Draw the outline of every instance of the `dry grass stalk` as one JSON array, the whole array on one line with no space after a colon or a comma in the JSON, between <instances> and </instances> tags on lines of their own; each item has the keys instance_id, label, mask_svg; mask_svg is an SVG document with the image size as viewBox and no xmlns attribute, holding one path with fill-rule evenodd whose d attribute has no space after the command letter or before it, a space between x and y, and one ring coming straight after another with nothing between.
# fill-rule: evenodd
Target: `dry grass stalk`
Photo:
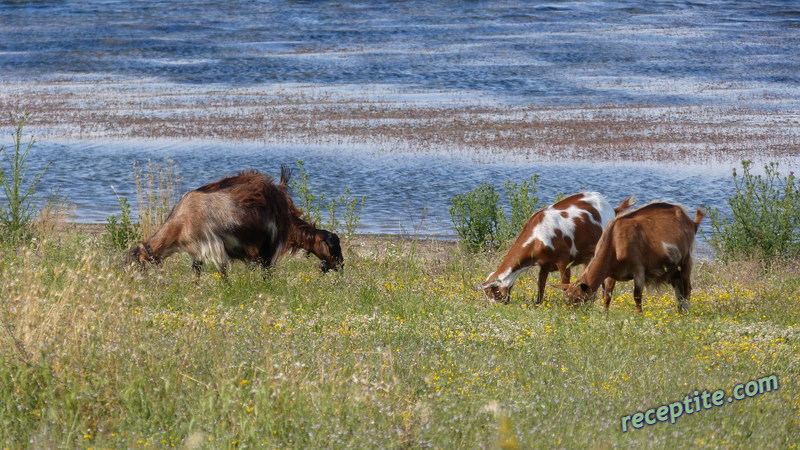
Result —
<instances>
[{"instance_id":1,"label":"dry grass stalk","mask_svg":"<svg viewBox=\"0 0 800 450\"><path fill-rule=\"evenodd\" d=\"M166 158L162 166L149 160L145 168L134 163L133 168L137 194L137 204L142 235L146 237L152 236L164 222L178 199L180 180L176 175L174 162Z\"/></svg>"}]
</instances>

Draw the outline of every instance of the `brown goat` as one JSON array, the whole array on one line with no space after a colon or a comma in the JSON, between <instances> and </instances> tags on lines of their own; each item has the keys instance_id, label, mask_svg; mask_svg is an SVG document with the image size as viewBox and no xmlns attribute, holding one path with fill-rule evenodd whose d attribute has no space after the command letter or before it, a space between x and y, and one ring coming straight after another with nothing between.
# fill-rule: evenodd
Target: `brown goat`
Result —
<instances>
[{"instance_id":1,"label":"brown goat","mask_svg":"<svg viewBox=\"0 0 800 450\"><path fill-rule=\"evenodd\" d=\"M535 213L528 219L516 241L508 252L497 270L490 274L480 287L489 299L504 303L509 303L511 290L517 277L524 271L536 265L540 266L536 304L540 304L543 300L545 286L549 273L558 270L561 275L562 283L570 283L570 267L575 264L587 264L594 254L595 246L605 226L613 217L631 206L635 201L632 196L623 201L617 208L613 208L600 193L587 192L573 195Z\"/></svg>"},{"instance_id":2,"label":"brown goat","mask_svg":"<svg viewBox=\"0 0 800 450\"><path fill-rule=\"evenodd\" d=\"M322 229L318 229L313 223L308 223L302 219L303 212L297 208L292 203L291 224L288 242L288 246L284 247L283 254L290 251L293 253L301 249L306 251L306 254L313 254L321 260L320 265L320 271L325 272L332 270L338 270L344 268L342 251L339 238L337 234Z\"/></svg>"},{"instance_id":3,"label":"brown goat","mask_svg":"<svg viewBox=\"0 0 800 450\"><path fill-rule=\"evenodd\" d=\"M593 258L584 274L572 285L560 285L565 289L567 299L576 302L593 300L600 285L604 285L604 306L608 309L615 282L634 280L634 298L637 312L641 313L642 293L645 285L651 283L668 283L673 287L680 312L686 312L691 291L692 251L697 230L704 216L703 210L697 208L694 220L690 219L682 206L668 203L655 202L619 216L610 222L599 241Z\"/></svg>"},{"instance_id":4,"label":"brown goat","mask_svg":"<svg viewBox=\"0 0 800 450\"><path fill-rule=\"evenodd\" d=\"M280 183L275 184L272 179L254 170L244 171L234 176L224 178L186 193L173 209L162 226L153 236L129 251L129 257L140 264L157 263L177 252L186 252L191 256L193 269L199 275L203 262L211 262L224 274L231 260L242 260L248 262L257 262L266 269L272 266L278 257L292 246L305 249L321 257L323 270L336 269L342 264L342 256L337 235L319 229L299 218L302 212L294 206L288 191L288 183L291 173L288 168L282 167ZM310 244L303 239L311 239Z\"/></svg>"}]
</instances>

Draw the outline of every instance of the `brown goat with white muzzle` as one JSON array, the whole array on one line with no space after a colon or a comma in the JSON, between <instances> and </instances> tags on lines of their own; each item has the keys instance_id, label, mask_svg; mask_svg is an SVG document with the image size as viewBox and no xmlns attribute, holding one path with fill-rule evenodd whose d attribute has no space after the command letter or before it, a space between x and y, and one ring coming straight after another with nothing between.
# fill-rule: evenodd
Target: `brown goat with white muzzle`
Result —
<instances>
[{"instance_id":1,"label":"brown goat with white muzzle","mask_svg":"<svg viewBox=\"0 0 800 450\"><path fill-rule=\"evenodd\" d=\"M696 233L704 216L703 210L697 208L694 220L690 218L682 206L663 202L655 202L619 216L609 223L599 241L593 258L583 275L573 284L566 284L559 286L565 289L567 299L577 302L592 300L602 284L605 309L609 307L614 286L617 281L634 280L634 299L637 312L642 313L642 295L645 284L668 283L673 287L680 312L688 310L688 300L691 294L692 251Z\"/></svg>"},{"instance_id":2,"label":"brown goat with white muzzle","mask_svg":"<svg viewBox=\"0 0 800 450\"><path fill-rule=\"evenodd\" d=\"M129 258L141 264L160 262L175 253L184 252L191 256L193 269L199 275L203 262L212 262L224 275L232 259L258 263L266 270L290 248L302 248L318 256L322 261L322 271L337 270L342 264L343 259L338 236L325 230L320 230L300 218L302 212L294 206L288 191L288 182L292 172L283 166L279 184L255 170L245 171L187 192L175 206L160 229L143 243L129 251Z\"/></svg>"}]
</instances>

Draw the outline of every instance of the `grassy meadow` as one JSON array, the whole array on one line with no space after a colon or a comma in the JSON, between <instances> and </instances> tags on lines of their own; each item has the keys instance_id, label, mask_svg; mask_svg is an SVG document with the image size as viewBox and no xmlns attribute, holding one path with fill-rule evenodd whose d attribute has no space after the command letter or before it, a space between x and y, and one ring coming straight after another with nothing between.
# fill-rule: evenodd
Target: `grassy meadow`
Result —
<instances>
[{"instance_id":1,"label":"grassy meadow","mask_svg":"<svg viewBox=\"0 0 800 450\"><path fill-rule=\"evenodd\" d=\"M543 307L527 306L535 292L534 270L518 280L510 305L489 304L475 288L500 260L501 253L470 255L447 242L357 238L345 244L345 271L320 275L315 260L296 255L282 260L266 280L259 270L237 262L226 281L208 267L196 282L186 256L169 259L162 268L144 272L123 267L121 252L105 247L101 238L78 229L53 233L25 249L0 248L0 448L111 447L266 448L513 448L708 447L795 448L800 440L800 269L796 262L765 269L754 263L698 262L690 313L679 316L672 293L665 288L647 290L642 316L634 313L630 283L621 283L608 313L599 304L576 308L560 303L560 293L549 288ZM776 374L780 389L679 418L675 424L661 423L622 433L620 418L681 400L696 391L724 389L729 397L734 386Z\"/></svg>"}]
</instances>

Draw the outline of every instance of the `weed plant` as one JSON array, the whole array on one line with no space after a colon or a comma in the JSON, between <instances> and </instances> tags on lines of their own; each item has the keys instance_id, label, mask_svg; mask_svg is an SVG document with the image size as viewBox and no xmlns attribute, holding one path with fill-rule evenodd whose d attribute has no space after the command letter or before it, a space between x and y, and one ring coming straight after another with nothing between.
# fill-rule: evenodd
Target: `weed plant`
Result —
<instances>
[{"instance_id":1,"label":"weed plant","mask_svg":"<svg viewBox=\"0 0 800 450\"><path fill-rule=\"evenodd\" d=\"M767 261L778 259L793 258L800 256L800 190L794 173L782 174L777 163L765 164L763 176L751 173L752 162L745 159L742 163L741 175L734 168L733 177L735 188L734 195L727 200L732 212L731 217L724 217L717 209L709 208L712 234L710 241L720 257L726 259L739 258L751 255L757 255Z\"/></svg>"},{"instance_id":2,"label":"weed plant","mask_svg":"<svg viewBox=\"0 0 800 450\"><path fill-rule=\"evenodd\" d=\"M120 216L112 215L107 218L107 222L105 226L107 240L111 247L121 250L127 249L135 243L142 240L141 227L139 223L134 221L130 205L127 199L116 194L120 209Z\"/></svg>"},{"instance_id":3,"label":"weed plant","mask_svg":"<svg viewBox=\"0 0 800 450\"><path fill-rule=\"evenodd\" d=\"M347 188L343 195L330 201L327 206L328 216L328 220L326 225L330 231L341 233L344 238L348 240L353 237L360 221L361 211L367 197L353 198L349 188ZM341 218L338 212L341 211Z\"/></svg>"},{"instance_id":4,"label":"weed plant","mask_svg":"<svg viewBox=\"0 0 800 450\"><path fill-rule=\"evenodd\" d=\"M23 129L29 117L27 110L20 117L11 116L11 122L16 124L16 128L13 134L13 151L9 151L4 147L0 147L0 152L3 156L3 160L0 166L0 184L4 197L4 203L0 205L0 241L8 244L15 245L27 241L32 237L31 224L34 217L40 206L40 199L37 195L37 188L42 178L46 174L49 164L39 173L31 175L27 160L31 149L36 141L32 136L23 149Z\"/></svg>"},{"instance_id":5,"label":"weed plant","mask_svg":"<svg viewBox=\"0 0 800 450\"><path fill-rule=\"evenodd\" d=\"M452 198L449 213L455 229L465 250L471 252L496 249L503 243L516 238L530 216L540 207L537 192L538 175L535 175L518 184L509 180L504 183L508 202L508 212L499 203L500 197L493 186L485 182L471 191Z\"/></svg>"},{"instance_id":6,"label":"weed plant","mask_svg":"<svg viewBox=\"0 0 800 450\"><path fill-rule=\"evenodd\" d=\"M344 238L349 240L354 236L361 218L361 212L366 201L366 196L354 197L348 187L340 197L332 198L326 202L326 194L324 193L318 195L313 192L308 182L309 176L305 169L305 162L299 159L296 163L296 173L291 182L292 191L295 195L298 207L304 212L303 219L309 222L314 223L332 232L339 233ZM323 208L327 211L327 220L324 220L322 212Z\"/></svg>"},{"instance_id":7,"label":"weed plant","mask_svg":"<svg viewBox=\"0 0 800 450\"><path fill-rule=\"evenodd\" d=\"M297 199L297 206L304 212L303 219L312 223L322 223L321 205L325 202L325 194L323 193L318 196L313 192L309 184L309 176L305 169L305 162L299 159L296 163L296 174L293 175L291 182L291 188Z\"/></svg>"}]
</instances>

